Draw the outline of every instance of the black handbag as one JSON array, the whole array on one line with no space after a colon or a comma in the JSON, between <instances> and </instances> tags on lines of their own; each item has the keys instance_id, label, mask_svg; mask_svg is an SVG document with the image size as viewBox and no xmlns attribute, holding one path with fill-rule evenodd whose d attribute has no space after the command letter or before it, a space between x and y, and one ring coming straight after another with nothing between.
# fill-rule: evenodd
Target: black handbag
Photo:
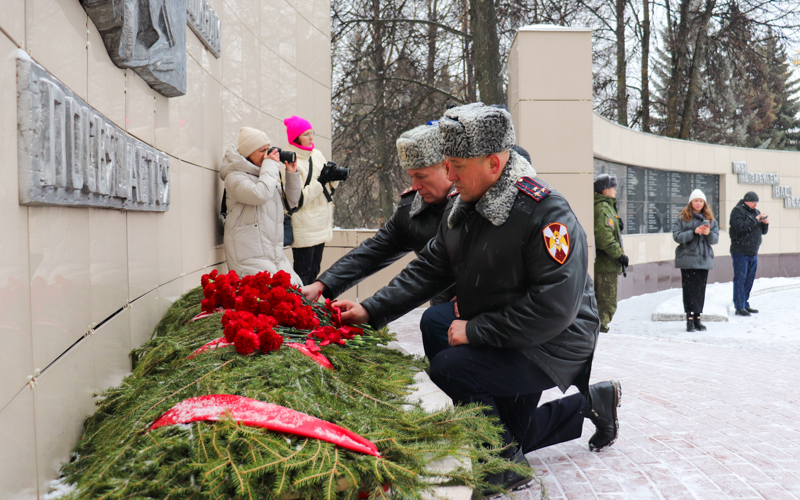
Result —
<instances>
[{"instance_id":1,"label":"black handbag","mask_svg":"<svg viewBox=\"0 0 800 500\"><path fill-rule=\"evenodd\" d=\"M291 216L301 208L303 204L303 197L302 193L297 207L293 208L289 208L285 196L285 190L282 184L282 190L284 190L283 202L287 212L284 216L283 227L284 225L284 247L290 246L293 242L293 230L291 222ZM313 174L313 163L311 158L309 156L309 171L304 186L305 187L309 185Z\"/></svg>"}]
</instances>

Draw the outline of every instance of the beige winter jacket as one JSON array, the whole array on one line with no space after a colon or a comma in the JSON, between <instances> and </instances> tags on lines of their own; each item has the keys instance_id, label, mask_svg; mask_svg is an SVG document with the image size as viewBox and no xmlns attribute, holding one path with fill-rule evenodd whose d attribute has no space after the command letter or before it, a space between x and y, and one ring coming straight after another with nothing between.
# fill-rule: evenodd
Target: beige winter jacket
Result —
<instances>
[{"instance_id":1,"label":"beige winter jacket","mask_svg":"<svg viewBox=\"0 0 800 500\"><path fill-rule=\"evenodd\" d=\"M333 215L334 204L328 202L323 192L322 185L317 180L327 160L317 148L310 152L296 147L290 144L285 150L297 153L297 169L301 179L303 206L292 215L293 239L292 248L306 248L332 240ZM313 163L312 179L309 185L305 186L309 168L309 156ZM328 184L328 191L338 186L338 182L333 182Z\"/></svg>"},{"instance_id":2,"label":"beige winter jacket","mask_svg":"<svg viewBox=\"0 0 800 500\"><path fill-rule=\"evenodd\" d=\"M284 208L282 199L281 172L285 167L270 159L265 158L260 169L231 148L225 153L220 172L226 191L227 215L224 227L224 246L229 270L234 270L241 276L256 274L261 271L275 272L282 270L290 274L293 283L302 286L302 282L293 270L290 262L283 252L283 226ZM288 172L283 176L285 180L285 195L290 206L296 206L299 199L302 181L299 173Z\"/></svg>"}]
</instances>

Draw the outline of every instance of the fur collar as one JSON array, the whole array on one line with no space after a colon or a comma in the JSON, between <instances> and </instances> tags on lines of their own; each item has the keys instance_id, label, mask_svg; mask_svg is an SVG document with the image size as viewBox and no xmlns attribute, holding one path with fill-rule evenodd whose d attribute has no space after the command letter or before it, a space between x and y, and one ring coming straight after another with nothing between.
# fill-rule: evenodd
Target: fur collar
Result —
<instances>
[{"instance_id":1,"label":"fur collar","mask_svg":"<svg viewBox=\"0 0 800 500\"><path fill-rule=\"evenodd\" d=\"M497 182L475 203L469 203L462 200L460 196L456 197L454 204L448 219L448 227L452 229L464 220L473 205L477 212L495 226L499 226L505 223L509 215L519 191L515 185L518 179L523 176L536 177L536 171L530 164L515 151L511 150L509 160Z\"/></svg>"},{"instance_id":2,"label":"fur collar","mask_svg":"<svg viewBox=\"0 0 800 500\"><path fill-rule=\"evenodd\" d=\"M409 213L412 218L418 215L424 211L428 206L428 204L418 192L416 192Z\"/></svg>"}]
</instances>

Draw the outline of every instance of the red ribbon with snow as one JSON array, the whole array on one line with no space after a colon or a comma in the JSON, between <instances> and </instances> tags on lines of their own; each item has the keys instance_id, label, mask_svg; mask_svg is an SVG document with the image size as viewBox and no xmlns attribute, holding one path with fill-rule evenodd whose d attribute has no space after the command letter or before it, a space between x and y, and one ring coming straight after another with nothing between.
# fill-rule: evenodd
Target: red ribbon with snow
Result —
<instances>
[{"instance_id":1,"label":"red ribbon with snow","mask_svg":"<svg viewBox=\"0 0 800 500\"><path fill-rule=\"evenodd\" d=\"M298 343L284 343L283 345L294 348L310 358L323 367L334 370L334 367L328 358L319 352L313 351L306 346ZM204 352L234 345L233 343L227 341L225 337L220 337L205 344L192 352L188 357L188 359L193 359Z\"/></svg>"},{"instance_id":2,"label":"red ribbon with snow","mask_svg":"<svg viewBox=\"0 0 800 500\"><path fill-rule=\"evenodd\" d=\"M178 403L160 417L151 425L150 431L164 426L189 423L196 421L218 421L229 415L234 420L245 425L264 428L273 431L313 438L332 443L343 448L377 457L381 456L375 444L359 435L332 423L277 405L239 396L224 394L216 394L191 398Z\"/></svg>"}]
</instances>

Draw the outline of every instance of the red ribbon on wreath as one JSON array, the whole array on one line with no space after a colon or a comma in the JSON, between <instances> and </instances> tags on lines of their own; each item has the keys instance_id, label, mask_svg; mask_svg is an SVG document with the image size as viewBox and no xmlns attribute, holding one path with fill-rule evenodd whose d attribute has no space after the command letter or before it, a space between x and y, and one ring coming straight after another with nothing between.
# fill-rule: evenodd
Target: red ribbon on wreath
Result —
<instances>
[{"instance_id":1,"label":"red ribbon on wreath","mask_svg":"<svg viewBox=\"0 0 800 500\"><path fill-rule=\"evenodd\" d=\"M240 396L225 394L214 394L187 399L177 404L161 416L151 425L150 431L164 426L188 423L198 421L221 421L227 414L234 420L245 425L264 428L269 430L317 439L328 442L349 450L377 457L381 456L375 444L361 436L337 425L282 406L263 402Z\"/></svg>"}]
</instances>

